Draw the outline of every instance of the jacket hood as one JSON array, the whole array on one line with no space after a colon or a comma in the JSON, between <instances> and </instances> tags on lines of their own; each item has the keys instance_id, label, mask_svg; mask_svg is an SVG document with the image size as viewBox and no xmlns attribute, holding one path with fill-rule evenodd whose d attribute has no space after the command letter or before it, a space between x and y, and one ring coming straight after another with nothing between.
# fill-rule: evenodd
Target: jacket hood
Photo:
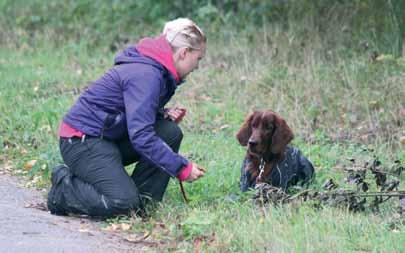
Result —
<instances>
[{"instance_id":1,"label":"jacket hood","mask_svg":"<svg viewBox=\"0 0 405 253\"><path fill-rule=\"evenodd\" d=\"M162 34L161 36L154 38L145 38L139 41L137 45L129 47L117 55L115 59L115 65L131 63L141 63L150 64L155 66L160 67L159 64L164 66L172 75L177 82L180 82L180 78L177 73L176 69L174 65L173 57L173 53L170 45Z\"/></svg>"}]
</instances>

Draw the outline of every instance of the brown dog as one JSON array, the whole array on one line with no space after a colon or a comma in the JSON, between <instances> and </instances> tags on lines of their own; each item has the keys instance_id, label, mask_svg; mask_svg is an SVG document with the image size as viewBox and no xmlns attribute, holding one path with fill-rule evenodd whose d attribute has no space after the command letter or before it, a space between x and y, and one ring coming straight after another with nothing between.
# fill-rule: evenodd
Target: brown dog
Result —
<instances>
[{"instance_id":1,"label":"brown dog","mask_svg":"<svg viewBox=\"0 0 405 253\"><path fill-rule=\"evenodd\" d=\"M284 152L288 144L293 138L293 132L287 124L284 119L283 119L271 110L265 111L256 111L250 114L245 121L236 136L240 144L248 147L246 156L251 162L247 170L257 179L256 182L263 182L263 179L267 177L273 168L275 163L283 159ZM261 176L259 178L258 176L260 172L259 167L262 160L264 163L264 169Z\"/></svg>"},{"instance_id":2,"label":"brown dog","mask_svg":"<svg viewBox=\"0 0 405 253\"><path fill-rule=\"evenodd\" d=\"M300 151L294 147L286 147L294 137L293 132L284 119L271 110L264 111L256 111L250 114L246 119L236 136L239 142L243 146L247 146L247 151L243 167L242 168L241 187L243 191L256 184L265 182L286 189L289 184L294 184L300 179L306 179L312 177L314 171L311 163L305 157L301 156ZM272 171L277 167L277 172ZM243 176L246 182L242 182Z\"/></svg>"}]
</instances>

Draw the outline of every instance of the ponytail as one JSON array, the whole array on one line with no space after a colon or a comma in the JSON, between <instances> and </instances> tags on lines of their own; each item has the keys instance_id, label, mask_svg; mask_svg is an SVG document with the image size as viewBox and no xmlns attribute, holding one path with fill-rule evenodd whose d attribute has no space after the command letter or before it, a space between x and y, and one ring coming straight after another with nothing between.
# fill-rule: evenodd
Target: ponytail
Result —
<instances>
[{"instance_id":1,"label":"ponytail","mask_svg":"<svg viewBox=\"0 0 405 253\"><path fill-rule=\"evenodd\" d=\"M206 42L206 38L203 32L194 22L189 19L185 18L180 18L173 20L166 23L163 30L163 33L171 46L174 52L181 47L185 47L197 50L201 49L201 46Z\"/></svg>"}]
</instances>

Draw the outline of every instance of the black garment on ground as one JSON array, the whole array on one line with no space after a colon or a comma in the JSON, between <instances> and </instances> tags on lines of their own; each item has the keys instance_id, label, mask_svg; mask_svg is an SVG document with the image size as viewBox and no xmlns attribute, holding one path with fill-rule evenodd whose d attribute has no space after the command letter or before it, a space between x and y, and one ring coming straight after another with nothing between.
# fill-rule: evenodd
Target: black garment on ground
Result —
<instances>
[{"instance_id":1,"label":"black garment on ground","mask_svg":"<svg viewBox=\"0 0 405 253\"><path fill-rule=\"evenodd\" d=\"M119 142L115 142L95 137L87 137L83 138L60 138L60 149L65 165L55 167L52 176L52 186L48 196L48 207L51 213L62 215L69 213L82 214L99 217L108 217L120 214L127 214L132 210L136 211L143 209L144 198L158 201L162 199L170 178L168 174L158 168L151 165L143 159L134 151L128 138ZM178 152L183 135L177 124L168 120L158 120L155 125L155 133L176 152ZM138 162L131 177L126 173L124 166Z\"/></svg>"},{"instance_id":2,"label":"black garment on ground","mask_svg":"<svg viewBox=\"0 0 405 253\"><path fill-rule=\"evenodd\" d=\"M264 181L268 183L273 186L282 188L283 190L287 190L288 187L294 185L298 183L304 184L309 182L313 178L314 174L314 169L312 164L306 157L301 154L301 151L294 147L288 146L285 151L284 156L285 156L284 160L276 164L272 171ZM251 174L246 169L246 168L250 162L248 159L244 159L241 170L240 187L242 193L246 191L250 188L254 188L256 184L256 178L253 178Z\"/></svg>"}]
</instances>

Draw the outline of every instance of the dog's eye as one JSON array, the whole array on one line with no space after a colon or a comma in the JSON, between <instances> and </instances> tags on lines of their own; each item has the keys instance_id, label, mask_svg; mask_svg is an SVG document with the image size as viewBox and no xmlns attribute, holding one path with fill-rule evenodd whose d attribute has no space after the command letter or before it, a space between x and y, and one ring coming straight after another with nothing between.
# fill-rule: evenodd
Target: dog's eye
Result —
<instances>
[{"instance_id":1,"label":"dog's eye","mask_svg":"<svg viewBox=\"0 0 405 253\"><path fill-rule=\"evenodd\" d=\"M273 131L273 126L271 125L265 128L266 133L272 133Z\"/></svg>"}]
</instances>

